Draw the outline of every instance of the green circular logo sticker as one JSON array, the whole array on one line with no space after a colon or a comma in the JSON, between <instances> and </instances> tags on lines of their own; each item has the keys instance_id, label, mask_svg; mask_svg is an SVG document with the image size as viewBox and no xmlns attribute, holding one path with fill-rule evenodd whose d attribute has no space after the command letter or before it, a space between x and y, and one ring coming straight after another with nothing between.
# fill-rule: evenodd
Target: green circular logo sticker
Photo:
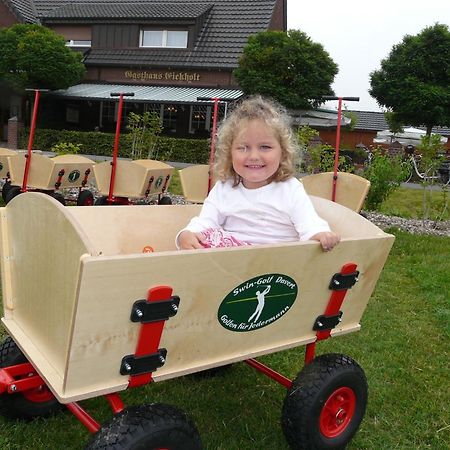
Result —
<instances>
[{"instance_id":1,"label":"green circular logo sticker","mask_svg":"<svg viewBox=\"0 0 450 450\"><path fill-rule=\"evenodd\" d=\"M78 170L74 170L70 172L68 176L68 181L71 182L75 182L80 176L80 171Z\"/></svg>"},{"instance_id":2,"label":"green circular logo sticker","mask_svg":"<svg viewBox=\"0 0 450 450\"><path fill-rule=\"evenodd\" d=\"M218 312L218 321L225 328L231 331L240 332L246 332L255 330L269 325L279 319L289 311L296 299L298 291L297 283L290 277L282 274L264 274L246 281L235 288L225 297L220 306Z\"/></svg>"},{"instance_id":3,"label":"green circular logo sticker","mask_svg":"<svg viewBox=\"0 0 450 450\"><path fill-rule=\"evenodd\" d=\"M158 188L162 185L163 181L163 177L161 176L157 178L155 185L156 188Z\"/></svg>"}]
</instances>

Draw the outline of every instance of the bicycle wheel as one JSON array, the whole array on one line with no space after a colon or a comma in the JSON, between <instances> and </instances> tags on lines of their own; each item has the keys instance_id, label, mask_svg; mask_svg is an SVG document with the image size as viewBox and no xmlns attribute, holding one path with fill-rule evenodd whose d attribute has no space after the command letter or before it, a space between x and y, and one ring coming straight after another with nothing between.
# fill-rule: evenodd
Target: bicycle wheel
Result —
<instances>
[{"instance_id":1,"label":"bicycle wheel","mask_svg":"<svg viewBox=\"0 0 450 450\"><path fill-rule=\"evenodd\" d=\"M430 168L426 170L423 179L425 183L430 184L440 184L441 182L441 176L437 168L433 167L430 167Z\"/></svg>"},{"instance_id":2,"label":"bicycle wheel","mask_svg":"<svg viewBox=\"0 0 450 450\"><path fill-rule=\"evenodd\" d=\"M404 171L404 176L403 178L405 183L407 183L411 181L413 174L414 168L413 170L413 165L411 161L407 160L402 163L403 173Z\"/></svg>"}]
</instances>

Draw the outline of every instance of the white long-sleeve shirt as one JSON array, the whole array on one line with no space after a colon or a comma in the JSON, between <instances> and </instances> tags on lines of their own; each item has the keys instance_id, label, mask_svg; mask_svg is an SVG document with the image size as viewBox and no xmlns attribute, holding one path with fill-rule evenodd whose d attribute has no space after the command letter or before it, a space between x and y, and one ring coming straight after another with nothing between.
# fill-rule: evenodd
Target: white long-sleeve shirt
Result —
<instances>
[{"instance_id":1,"label":"white long-sleeve shirt","mask_svg":"<svg viewBox=\"0 0 450 450\"><path fill-rule=\"evenodd\" d=\"M203 206L199 216L193 218L184 230L195 232L200 232L209 228L221 228L230 233L237 239L252 244L260 244L301 240L307 240L317 233L331 230L327 222L318 216L302 184L295 177L281 182L274 182L256 189L247 189L241 183L233 188L231 179L224 182L218 181L210 192Z\"/></svg>"}]
</instances>

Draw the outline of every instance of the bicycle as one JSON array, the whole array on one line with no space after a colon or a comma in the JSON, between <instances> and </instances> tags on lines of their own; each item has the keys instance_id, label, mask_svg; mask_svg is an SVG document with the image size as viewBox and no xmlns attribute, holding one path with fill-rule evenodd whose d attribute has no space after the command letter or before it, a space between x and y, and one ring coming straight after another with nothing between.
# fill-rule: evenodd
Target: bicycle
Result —
<instances>
[{"instance_id":1,"label":"bicycle","mask_svg":"<svg viewBox=\"0 0 450 450\"><path fill-rule=\"evenodd\" d=\"M422 156L418 154L412 154L408 153L404 162L405 166L405 170L407 174L405 178L405 182L409 182L415 175L422 181L433 184L437 182L447 186L450 182L450 161L443 161L440 167L433 163L431 166L423 171L420 170Z\"/></svg>"}]
</instances>

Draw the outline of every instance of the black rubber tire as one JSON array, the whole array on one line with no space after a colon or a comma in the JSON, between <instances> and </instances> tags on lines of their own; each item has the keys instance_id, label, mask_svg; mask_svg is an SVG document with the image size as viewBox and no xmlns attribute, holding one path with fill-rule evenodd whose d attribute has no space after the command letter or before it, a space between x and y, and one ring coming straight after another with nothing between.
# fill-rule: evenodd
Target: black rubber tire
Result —
<instances>
[{"instance_id":1,"label":"black rubber tire","mask_svg":"<svg viewBox=\"0 0 450 450\"><path fill-rule=\"evenodd\" d=\"M158 449L181 450L200 450L202 446L198 430L186 414L173 406L162 404L150 404L130 407L115 415L113 419L96 433L84 450L154 450Z\"/></svg>"},{"instance_id":2,"label":"black rubber tire","mask_svg":"<svg viewBox=\"0 0 450 450\"><path fill-rule=\"evenodd\" d=\"M170 197L168 196L163 196L159 199L158 204L161 205L172 205L172 201Z\"/></svg>"},{"instance_id":3,"label":"black rubber tire","mask_svg":"<svg viewBox=\"0 0 450 450\"><path fill-rule=\"evenodd\" d=\"M99 206L104 206L108 205L108 197L106 196L102 196L95 200L94 205Z\"/></svg>"},{"instance_id":4,"label":"black rubber tire","mask_svg":"<svg viewBox=\"0 0 450 450\"><path fill-rule=\"evenodd\" d=\"M64 197L61 193L57 192L51 192L49 195L53 197L54 199L58 201L64 206L66 206L66 201Z\"/></svg>"},{"instance_id":5,"label":"black rubber tire","mask_svg":"<svg viewBox=\"0 0 450 450\"><path fill-rule=\"evenodd\" d=\"M77 201L77 206L92 206L94 203L94 197L91 191L84 189L85 190L81 190L78 196Z\"/></svg>"},{"instance_id":6,"label":"black rubber tire","mask_svg":"<svg viewBox=\"0 0 450 450\"><path fill-rule=\"evenodd\" d=\"M326 354L318 357L305 366L294 381L285 398L282 414L282 429L291 448L297 450L308 450L343 449L357 431L365 413L368 394L367 381L363 370L352 358L339 354ZM339 392L345 390L354 396L353 402L354 410L349 412L348 416L341 416L344 424L342 430L336 426L336 435L330 437L323 433L321 427L321 412L328 413L324 406L329 399L334 398L335 393Z\"/></svg>"},{"instance_id":7,"label":"black rubber tire","mask_svg":"<svg viewBox=\"0 0 450 450\"><path fill-rule=\"evenodd\" d=\"M8 189L4 199L5 200L5 204L8 204L14 197L18 196L21 192L21 187L19 186L17 186L13 185L15 186L10 186L10 188Z\"/></svg>"},{"instance_id":8,"label":"black rubber tire","mask_svg":"<svg viewBox=\"0 0 450 450\"><path fill-rule=\"evenodd\" d=\"M30 420L39 417L47 417L55 414L62 410L62 406L51 393L45 385L38 389L34 390L31 393L35 401L32 400L23 393L17 393L11 394L5 393L0 396L0 407L3 414L12 418ZM27 362L26 358L11 337L7 337L0 345L0 368L8 367Z\"/></svg>"},{"instance_id":9,"label":"black rubber tire","mask_svg":"<svg viewBox=\"0 0 450 450\"><path fill-rule=\"evenodd\" d=\"M2 188L2 197L5 202L6 200L6 195L8 191L11 187L11 182L10 180L6 180Z\"/></svg>"}]
</instances>

